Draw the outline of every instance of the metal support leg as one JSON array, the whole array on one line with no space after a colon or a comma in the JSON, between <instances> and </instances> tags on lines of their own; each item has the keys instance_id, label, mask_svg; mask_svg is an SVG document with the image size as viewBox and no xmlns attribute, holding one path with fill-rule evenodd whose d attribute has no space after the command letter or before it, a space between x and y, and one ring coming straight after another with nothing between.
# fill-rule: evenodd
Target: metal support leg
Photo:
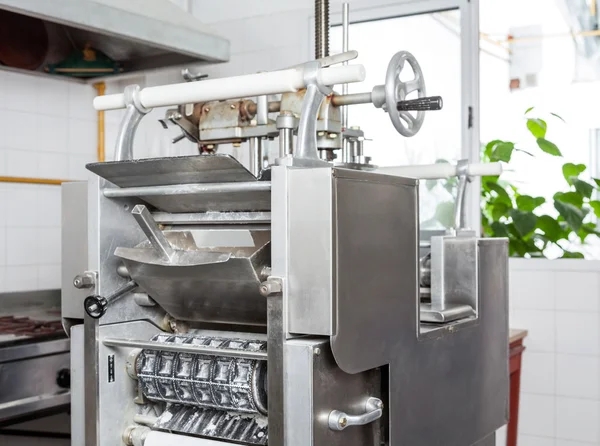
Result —
<instances>
[{"instance_id":1,"label":"metal support leg","mask_svg":"<svg viewBox=\"0 0 600 446\"><path fill-rule=\"evenodd\" d=\"M284 442L284 433L283 410L284 410L283 391L284 374L283 367L283 342L284 340L282 314L283 309L282 304L282 295L280 293L267 296L267 313L268 321L267 325L268 353L268 388L269 446L283 446Z\"/></svg>"}]
</instances>

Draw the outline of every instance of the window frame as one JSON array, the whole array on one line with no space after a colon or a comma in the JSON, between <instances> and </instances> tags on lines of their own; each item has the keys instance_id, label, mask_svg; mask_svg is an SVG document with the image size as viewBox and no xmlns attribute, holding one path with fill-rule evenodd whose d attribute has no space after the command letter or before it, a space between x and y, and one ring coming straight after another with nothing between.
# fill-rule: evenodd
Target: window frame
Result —
<instances>
[{"instance_id":1,"label":"window frame","mask_svg":"<svg viewBox=\"0 0 600 446\"><path fill-rule=\"evenodd\" d=\"M350 9L350 23L382 20L406 16L424 14L456 9L460 10L461 48L461 158L466 159L473 163L480 163L480 137L479 124L480 120L479 69L479 0L400 0L392 5L371 6L354 10ZM479 234L481 226L480 199L481 184L479 177L475 177L469 187L466 200L468 225ZM307 60L313 59L315 21L313 14L309 21L309 28L310 44L307 50L308 54ZM341 10L330 15L330 26L339 26L343 23ZM405 45L399 44L398 50L410 50L410 42ZM350 32L350 49L352 49L352 36Z\"/></svg>"}]
</instances>

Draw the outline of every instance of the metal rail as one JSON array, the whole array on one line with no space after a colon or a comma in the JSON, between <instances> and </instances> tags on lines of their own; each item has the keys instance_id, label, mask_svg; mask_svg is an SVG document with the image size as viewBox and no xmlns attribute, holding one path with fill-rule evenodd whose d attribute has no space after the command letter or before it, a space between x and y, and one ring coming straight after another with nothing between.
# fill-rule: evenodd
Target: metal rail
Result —
<instances>
[{"instance_id":1,"label":"metal rail","mask_svg":"<svg viewBox=\"0 0 600 446\"><path fill-rule=\"evenodd\" d=\"M189 194L216 193L255 192L271 191L271 183L266 181L259 181L257 182L210 183L183 184L177 185L151 186L147 186L123 188L113 188L103 189L104 196L110 198L140 196L169 196Z\"/></svg>"},{"instance_id":2,"label":"metal rail","mask_svg":"<svg viewBox=\"0 0 600 446\"><path fill-rule=\"evenodd\" d=\"M138 348L152 350L184 353L197 354L201 354L253 360L267 360L267 351L250 351L227 349L204 346L184 344L165 343L152 341L144 341L125 339L107 338L103 340L103 345L111 347L123 347Z\"/></svg>"}]
</instances>

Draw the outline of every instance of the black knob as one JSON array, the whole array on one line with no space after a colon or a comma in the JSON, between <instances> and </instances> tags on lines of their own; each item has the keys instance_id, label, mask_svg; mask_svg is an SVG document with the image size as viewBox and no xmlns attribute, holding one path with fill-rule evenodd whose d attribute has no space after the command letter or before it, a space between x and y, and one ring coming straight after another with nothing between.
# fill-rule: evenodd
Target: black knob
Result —
<instances>
[{"instance_id":1,"label":"black knob","mask_svg":"<svg viewBox=\"0 0 600 446\"><path fill-rule=\"evenodd\" d=\"M104 315L106 311L108 304L108 300L101 296L97 295L87 296L84 302L84 308L86 313L92 318L97 319Z\"/></svg>"},{"instance_id":2,"label":"black knob","mask_svg":"<svg viewBox=\"0 0 600 446\"><path fill-rule=\"evenodd\" d=\"M426 111L441 110L443 106L443 100L441 96L433 96L431 97L425 97L417 99L411 100L399 101L397 104L397 111Z\"/></svg>"},{"instance_id":3,"label":"black knob","mask_svg":"<svg viewBox=\"0 0 600 446\"><path fill-rule=\"evenodd\" d=\"M66 389L70 389L71 379L70 374L70 370L65 368L62 369L57 372L56 383L59 387Z\"/></svg>"}]
</instances>

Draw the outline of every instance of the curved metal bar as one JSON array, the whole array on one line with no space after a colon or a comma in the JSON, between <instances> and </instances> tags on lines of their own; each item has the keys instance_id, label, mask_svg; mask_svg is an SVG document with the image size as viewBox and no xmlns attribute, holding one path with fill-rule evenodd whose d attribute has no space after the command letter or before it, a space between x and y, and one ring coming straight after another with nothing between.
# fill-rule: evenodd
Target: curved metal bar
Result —
<instances>
[{"instance_id":1,"label":"curved metal bar","mask_svg":"<svg viewBox=\"0 0 600 446\"><path fill-rule=\"evenodd\" d=\"M141 120L151 109L143 107L139 99L139 95L140 89L139 85L130 85L125 88L124 96L127 106L125 114L121 123L117 137L115 149L114 161L120 161L133 159L133 144L136 131Z\"/></svg>"}]
</instances>

